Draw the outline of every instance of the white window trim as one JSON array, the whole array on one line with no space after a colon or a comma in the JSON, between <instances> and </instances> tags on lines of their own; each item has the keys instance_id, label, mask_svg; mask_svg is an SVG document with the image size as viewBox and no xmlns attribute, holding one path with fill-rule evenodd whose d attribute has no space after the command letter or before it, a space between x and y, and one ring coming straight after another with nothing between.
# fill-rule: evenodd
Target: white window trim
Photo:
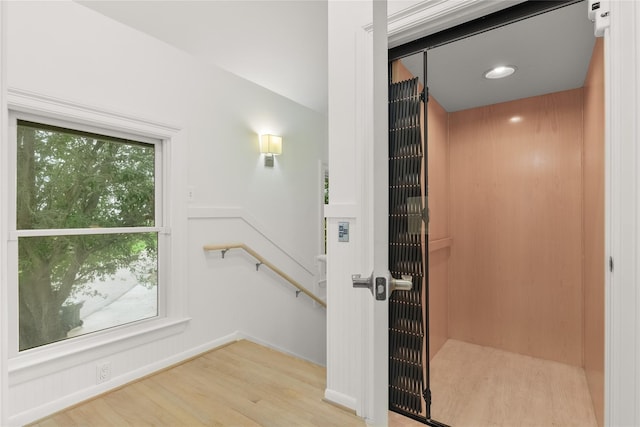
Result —
<instances>
[{"instance_id":1,"label":"white window trim","mask_svg":"<svg viewBox=\"0 0 640 427\"><path fill-rule=\"evenodd\" d=\"M163 219L163 227L149 227L167 239L167 262L162 263L159 275L166 278L165 286L159 286L159 316L50 344L18 353L16 348L10 348L5 360L8 371L9 386L24 382L92 360L182 332L190 319L186 315L186 257L185 253L186 217L186 202L182 196L185 185L183 174L177 173L184 158L185 132L177 126L155 122L61 99L9 88L7 96L7 106L12 114L37 116L37 120L42 118L49 122L59 121L93 129L104 129L109 135L126 134L162 141L162 175L160 184L162 191L161 206L156 206ZM1 310L8 314L6 320L17 319L16 292L2 303ZM16 272L11 271L17 264L17 251L9 251L8 260L2 260L3 266L9 268L9 275L15 282ZM15 199L10 198L15 189L8 192L7 200L2 203L5 207L4 217L10 219L15 216ZM15 222L8 221L12 231L3 244L16 244L11 241L32 231L15 231ZM17 338L10 339L9 326L6 322L3 326L2 346L15 345ZM104 230L108 232L128 232L126 228ZM10 173L15 174L15 169L9 168Z\"/></svg>"}]
</instances>

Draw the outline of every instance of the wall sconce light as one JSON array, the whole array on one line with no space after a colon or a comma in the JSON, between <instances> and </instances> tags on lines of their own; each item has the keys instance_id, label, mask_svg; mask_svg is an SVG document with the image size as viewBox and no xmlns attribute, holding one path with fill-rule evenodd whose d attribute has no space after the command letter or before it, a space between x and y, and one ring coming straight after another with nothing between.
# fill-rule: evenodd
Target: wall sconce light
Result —
<instances>
[{"instance_id":1,"label":"wall sconce light","mask_svg":"<svg viewBox=\"0 0 640 427\"><path fill-rule=\"evenodd\" d=\"M269 134L262 134L260 142L260 152L265 154L265 166L270 167L274 167L274 155L278 155L282 153L282 138L283 137Z\"/></svg>"}]
</instances>

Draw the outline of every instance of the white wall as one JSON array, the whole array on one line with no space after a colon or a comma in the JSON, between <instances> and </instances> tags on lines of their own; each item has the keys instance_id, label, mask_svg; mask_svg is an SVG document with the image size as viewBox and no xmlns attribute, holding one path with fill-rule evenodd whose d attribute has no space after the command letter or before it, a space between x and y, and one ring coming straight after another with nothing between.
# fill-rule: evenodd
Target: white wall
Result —
<instances>
[{"instance_id":1,"label":"white wall","mask_svg":"<svg viewBox=\"0 0 640 427\"><path fill-rule=\"evenodd\" d=\"M218 253L204 253L201 245L240 241L248 244L304 285L314 289L315 255L320 244L317 211L320 207L318 161L326 161L326 117L220 69L201 64L188 55L75 3L66 2L11 2L6 4L6 74L8 87L176 126L187 134L186 163L181 171L184 195L175 202L185 204L183 211L189 216L186 240L187 268L187 316L192 317L185 330L165 339L150 338L130 350L116 345L85 355L80 364L49 373L45 366L37 377L11 375L1 390L8 401L0 424L22 424L220 343L246 335L267 344L320 363L325 363L325 311L303 295L296 299L294 289L263 267L256 273L254 261L241 252L229 252L223 261ZM265 168L258 152L257 132L270 131L284 136L283 154L275 160L275 168ZM95 362L107 359L112 363L112 381L95 386ZM187 207L186 186L194 189L194 199ZM3 323L2 346L6 345L6 327Z\"/></svg>"},{"instance_id":2,"label":"white wall","mask_svg":"<svg viewBox=\"0 0 640 427\"><path fill-rule=\"evenodd\" d=\"M359 70L356 46L364 25L371 22L372 16L371 2L366 1L330 1L328 13L329 19L329 101L328 108L329 130L330 202L325 211L328 222L327 305L327 384L325 398L355 410L362 416L364 411L365 378L363 378L364 349L368 331L362 320L367 301L372 295L366 290L352 288L351 274L361 274L366 278L372 271L364 271L372 266L363 264L363 228L365 221L361 197L363 182L363 163L361 117L362 112L357 108L356 99L363 94L356 92L364 70ZM338 228L340 222L348 222L350 226L350 242L338 242Z\"/></svg>"}]
</instances>

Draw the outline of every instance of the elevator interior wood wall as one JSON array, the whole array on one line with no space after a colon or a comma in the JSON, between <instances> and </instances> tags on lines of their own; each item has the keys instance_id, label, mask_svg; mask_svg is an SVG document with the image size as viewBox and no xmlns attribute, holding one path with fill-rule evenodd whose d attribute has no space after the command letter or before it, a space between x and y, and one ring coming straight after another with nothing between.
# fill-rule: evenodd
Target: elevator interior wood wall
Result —
<instances>
[{"instance_id":1,"label":"elevator interior wood wall","mask_svg":"<svg viewBox=\"0 0 640 427\"><path fill-rule=\"evenodd\" d=\"M596 42L584 86L584 142L583 165L584 201L584 367L595 410L596 417L600 426L604 426L604 277L605 265L604 240L604 60L603 39L599 38Z\"/></svg>"},{"instance_id":2,"label":"elevator interior wood wall","mask_svg":"<svg viewBox=\"0 0 640 427\"><path fill-rule=\"evenodd\" d=\"M449 150L448 127L448 114L440 105L434 97L430 97L427 114L428 118L428 167L429 185L428 192L430 216L429 231L430 240L429 263L429 308L430 334L429 338L431 359L439 351L449 337L449 262L451 250L451 237L449 227ZM443 244L433 244L433 243L446 242Z\"/></svg>"},{"instance_id":3,"label":"elevator interior wood wall","mask_svg":"<svg viewBox=\"0 0 640 427\"><path fill-rule=\"evenodd\" d=\"M448 337L584 367L599 425L603 426L604 406L604 65L602 39L597 39L583 88L448 114L432 96L428 105L430 228L430 330L431 358L439 350ZM399 62L393 68L394 80L414 77ZM518 124L508 121L516 115L523 119Z\"/></svg>"},{"instance_id":4,"label":"elevator interior wood wall","mask_svg":"<svg viewBox=\"0 0 640 427\"><path fill-rule=\"evenodd\" d=\"M450 216L453 244L451 249L449 287L449 334L451 338L582 367L583 331L582 248L582 88L546 95L456 112L449 114L450 181ZM514 115L522 119L518 122L509 121Z\"/></svg>"}]
</instances>

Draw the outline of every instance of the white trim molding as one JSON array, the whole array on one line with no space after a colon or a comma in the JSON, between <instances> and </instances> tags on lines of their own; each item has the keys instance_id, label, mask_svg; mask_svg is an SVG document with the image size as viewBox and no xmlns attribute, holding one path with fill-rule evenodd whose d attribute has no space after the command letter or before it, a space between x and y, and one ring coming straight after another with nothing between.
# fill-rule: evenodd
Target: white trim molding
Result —
<instances>
[{"instance_id":1,"label":"white trim molding","mask_svg":"<svg viewBox=\"0 0 640 427\"><path fill-rule=\"evenodd\" d=\"M414 40L489 14L523 2L524 0L430 0L426 0L388 16L388 24L389 48L395 47ZM369 26L365 28L369 30Z\"/></svg>"},{"instance_id":2,"label":"white trim molding","mask_svg":"<svg viewBox=\"0 0 640 427\"><path fill-rule=\"evenodd\" d=\"M358 403L356 399L352 396L347 395L343 393L333 390L327 388L325 390L324 399L332 403L340 405L348 409L352 409L357 407Z\"/></svg>"},{"instance_id":3,"label":"white trim molding","mask_svg":"<svg viewBox=\"0 0 640 427\"><path fill-rule=\"evenodd\" d=\"M243 221L261 235L285 255L292 260L313 277L315 269L311 263L305 262L294 255L296 252L292 248L288 248L276 239L277 233L272 232L256 218L242 207L190 207L188 210L188 219L226 219L235 218Z\"/></svg>"},{"instance_id":4,"label":"white trim molding","mask_svg":"<svg viewBox=\"0 0 640 427\"><path fill-rule=\"evenodd\" d=\"M5 425L15 426L27 424L56 412L87 400L101 394L125 385L145 376L179 364L189 359L233 342L243 339L250 339L240 332L237 331L191 349L126 373L106 382L82 389L72 394L64 396L57 400L51 401L46 404L11 416Z\"/></svg>"},{"instance_id":5,"label":"white trim molding","mask_svg":"<svg viewBox=\"0 0 640 427\"><path fill-rule=\"evenodd\" d=\"M351 218L357 218L359 214L360 210L359 205L354 203L352 204L346 204L348 203L340 204L336 203L330 204L324 206L324 216L327 218L342 218L346 219Z\"/></svg>"},{"instance_id":6,"label":"white trim molding","mask_svg":"<svg viewBox=\"0 0 640 427\"><path fill-rule=\"evenodd\" d=\"M132 116L127 114L56 97L48 95L15 88L7 88L7 104L10 109L27 113L51 117L92 125L107 125L116 127L124 131L136 133L142 133L149 137L161 139L170 137L181 130L181 126L153 121L146 118Z\"/></svg>"},{"instance_id":7,"label":"white trim molding","mask_svg":"<svg viewBox=\"0 0 640 427\"><path fill-rule=\"evenodd\" d=\"M605 33L605 113L606 119L605 152L605 254L613 260L613 271L608 272L605 279L605 426L639 426L640 422L640 276L638 269L640 264L640 175L638 168L640 161L640 132L638 121L640 114L640 32L637 25L640 20L640 4L635 1L610 1L611 26Z\"/></svg>"},{"instance_id":8,"label":"white trim molding","mask_svg":"<svg viewBox=\"0 0 640 427\"><path fill-rule=\"evenodd\" d=\"M52 344L46 349L37 349L32 353L9 360L8 368L10 385L14 386L56 372L71 368L89 360L93 360L159 340L181 333L186 329L191 318L184 318L176 319L164 319L152 322L143 321L133 327L121 328L124 332L120 335L95 333L76 338L79 342L73 347L60 342Z\"/></svg>"},{"instance_id":9,"label":"white trim molding","mask_svg":"<svg viewBox=\"0 0 640 427\"><path fill-rule=\"evenodd\" d=\"M8 194L9 186L9 181L5 176L4 171L9 167L8 150L8 122L7 89L7 17L6 2L0 0L0 194ZM8 331L8 315L7 310L0 310L0 425L8 425L7 419L8 373L7 369L8 353L8 347L1 344ZM4 203L0 203L0 303L7 300L7 286L8 278L6 261L8 252L7 244L8 238L8 206Z\"/></svg>"}]
</instances>

